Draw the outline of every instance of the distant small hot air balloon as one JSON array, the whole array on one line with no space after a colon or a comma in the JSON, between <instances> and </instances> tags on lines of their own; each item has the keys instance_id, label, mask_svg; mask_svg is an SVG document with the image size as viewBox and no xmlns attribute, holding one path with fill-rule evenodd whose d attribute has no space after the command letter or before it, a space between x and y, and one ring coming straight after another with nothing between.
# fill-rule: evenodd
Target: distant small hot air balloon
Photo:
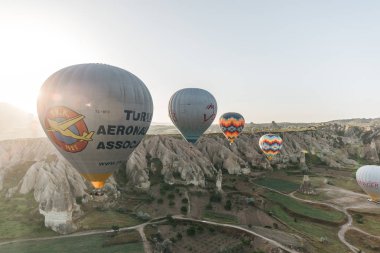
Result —
<instances>
[{"instance_id":1,"label":"distant small hot air balloon","mask_svg":"<svg viewBox=\"0 0 380 253\"><path fill-rule=\"evenodd\" d=\"M370 196L370 200L376 202L380 202L380 166L372 165L366 165L359 168L356 173L356 178L357 182L362 189Z\"/></svg>"},{"instance_id":2,"label":"distant small hot air balloon","mask_svg":"<svg viewBox=\"0 0 380 253\"><path fill-rule=\"evenodd\" d=\"M59 151L83 177L90 181L95 188L102 188L106 179L118 168L126 162L133 150L137 147L149 128L153 112L153 102L148 89L140 79L124 69L104 64L79 64L62 69L54 73L46 80L41 88L37 106L40 123L49 139Z\"/></svg>"},{"instance_id":3,"label":"distant small hot air balloon","mask_svg":"<svg viewBox=\"0 0 380 253\"><path fill-rule=\"evenodd\" d=\"M222 131L225 136L230 142L231 145L240 134L243 130L245 122L245 121L242 115L238 113L232 112L227 112L229 113L225 113L220 117L219 122L220 127Z\"/></svg>"},{"instance_id":4,"label":"distant small hot air balloon","mask_svg":"<svg viewBox=\"0 0 380 253\"><path fill-rule=\"evenodd\" d=\"M173 94L169 102L169 116L174 124L188 142L195 143L202 134L207 130L214 120L217 113L217 103L213 95L204 89L194 88L186 88L180 90Z\"/></svg>"},{"instance_id":5,"label":"distant small hot air balloon","mask_svg":"<svg viewBox=\"0 0 380 253\"><path fill-rule=\"evenodd\" d=\"M276 154L277 155L282 147L282 145L283 141L281 137L273 134L264 134L259 140L259 145L264 154L267 156L268 160L272 160Z\"/></svg>"}]
</instances>

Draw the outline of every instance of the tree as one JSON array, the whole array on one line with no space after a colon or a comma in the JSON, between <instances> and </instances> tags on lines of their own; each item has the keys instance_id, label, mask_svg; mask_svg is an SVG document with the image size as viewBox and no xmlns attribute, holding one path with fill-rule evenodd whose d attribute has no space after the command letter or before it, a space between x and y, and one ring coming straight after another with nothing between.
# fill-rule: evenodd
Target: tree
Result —
<instances>
[{"instance_id":1,"label":"tree","mask_svg":"<svg viewBox=\"0 0 380 253\"><path fill-rule=\"evenodd\" d=\"M182 206L181 208L181 212L186 214L188 210L188 208L186 206Z\"/></svg>"},{"instance_id":2,"label":"tree","mask_svg":"<svg viewBox=\"0 0 380 253\"><path fill-rule=\"evenodd\" d=\"M227 210L231 210L232 208L232 204L231 200L227 200L225 206L223 207Z\"/></svg>"},{"instance_id":3,"label":"tree","mask_svg":"<svg viewBox=\"0 0 380 253\"><path fill-rule=\"evenodd\" d=\"M188 203L188 199L187 198L183 198L182 201L183 204L187 204Z\"/></svg>"},{"instance_id":4,"label":"tree","mask_svg":"<svg viewBox=\"0 0 380 253\"><path fill-rule=\"evenodd\" d=\"M196 229L192 226L190 227L186 230L188 236L194 236L196 232Z\"/></svg>"},{"instance_id":5,"label":"tree","mask_svg":"<svg viewBox=\"0 0 380 253\"><path fill-rule=\"evenodd\" d=\"M118 232L119 230L119 226L115 225L111 225L113 226L111 227L114 232Z\"/></svg>"},{"instance_id":6,"label":"tree","mask_svg":"<svg viewBox=\"0 0 380 253\"><path fill-rule=\"evenodd\" d=\"M213 192L210 197L210 202L221 202L222 197L220 193L216 192Z\"/></svg>"}]
</instances>

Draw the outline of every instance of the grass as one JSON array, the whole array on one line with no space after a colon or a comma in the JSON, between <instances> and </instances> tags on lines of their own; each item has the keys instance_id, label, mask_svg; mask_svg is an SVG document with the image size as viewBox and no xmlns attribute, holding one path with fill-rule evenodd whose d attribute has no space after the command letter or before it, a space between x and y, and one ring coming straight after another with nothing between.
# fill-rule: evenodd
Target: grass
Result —
<instances>
[{"instance_id":1,"label":"grass","mask_svg":"<svg viewBox=\"0 0 380 253\"><path fill-rule=\"evenodd\" d=\"M369 237L357 231L353 230L348 230L345 236L347 240L355 246L363 251L367 253L378 253L380 250L380 240L372 237Z\"/></svg>"},{"instance_id":2,"label":"grass","mask_svg":"<svg viewBox=\"0 0 380 253\"><path fill-rule=\"evenodd\" d=\"M38 204L34 199L33 194L27 194L23 195L17 194L10 199L7 199L3 197L0 197L0 240L12 239L19 238L23 238L40 237L58 235L49 229L45 228L44 223L44 216L39 213Z\"/></svg>"},{"instance_id":3,"label":"grass","mask_svg":"<svg viewBox=\"0 0 380 253\"><path fill-rule=\"evenodd\" d=\"M320 192L315 195L308 195L297 192L293 195L295 196L302 199L314 201L325 201L330 199L332 197L328 197L325 192Z\"/></svg>"},{"instance_id":4,"label":"grass","mask_svg":"<svg viewBox=\"0 0 380 253\"><path fill-rule=\"evenodd\" d=\"M266 198L280 205L290 211L294 213L302 216L306 216L310 218L322 221L325 221L338 224L343 222L345 219L345 214L334 209L327 207L320 207L316 205L306 204L308 203L303 203L292 198L287 196L285 196L275 192L266 192L264 195Z\"/></svg>"},{"instance_id":5,"label":"grass","mask_svg":"<svg viewBox=\"0 0 380 253\"><path fill-rule=\"evenodd\" d=\"M335 186L348 190L356 192L363 193L362 189L359 186L354 178L344 177L339 177L335 178L332 178L328 180Z\"/></svg>"},{"instance_id":6,"label":"grass","mask_svg":"<svg viewBox=\"0 0 380 253\"><path fill-rule=\"evenodd\" d=\"M3 180L4 186L3 184L4 189L7 189L12 187L13 186L17 185L20 181L25 175L27 171L35 162L33 161L28 161L30 162L26 162L18 164L7 170L7 174L6 172Z\"/></svg>"},{"instance_id":7,"label":"grass","mask_svg":"<svg viewBox=\"0 0 380 253\"><path fill-rule=\"evenodd\" d=\"M261 179L254 181L255 183L272 189L286 193L289 193L294 191L298 189L300 185L293 182L275 178L264 178L262 179Z\"/></svg>"},{"instance_id":8,"label":"grass","mask_svg":"<svg viewBox=\"0 0 380 253\"><path fill-rule=\"evenodd\" d=\"M55 239L40 241L32 241L9 244L0 246L0 252L25 253L49 253L53 252L66 253L90 253L94 252L101 253L120 253L124 252L133 253L144 253L142 242L138 242L110 244L109 241L115 239L110 237L110 235L91 235L89 236L84 236L67 238ZM125 236L129 236L126 233Z\"/></svg>"},{"instance_id":9,"label":"grass","mask_svg":"<svg viewBox=\"0 0 380 253\"><path fill-rule=\"evenodd\" d=\"M317 201L322 202L328 200L329 198L324 192L320 192L315 195L311 195L305 194L299 192L295 192L294 195L296 197L304 200Z\"/></svg>"},{"instance_id":10,"label":"grass","mask_svg":"<svg viewBox=\"0 0 380 253\"><path fill-rule=\"evenodd\" d=\"M203 213L203 219L216 222L232 224L238 224L238 220L236 216L228 214L220 213L208 210L205 210Z\"/></svg>"},{"instance_id":11,"label":"grass","mask_svg":"<svg viewBox=\"0 0 380 253\"><path fill-rule=\"evenodd\" d=\"M379 214L371 214L358 212L354 211L350 211L353 217L353 225L373 235L380 236L380 218ZM361 215L361 219L356 218Z\"/></svg>"},{"instance_id":12,"label":"grass","mask_svg":"<svg viewBox=\"0 0 380 253\"><path fill-rule=\"evenodd\" d=\"M296 218L289 215L281 206L277 205L273 205L270 209L273 215L289 226L291 228L302 234L302 238L306 235L313 240L308 240L317 250L312 252L326 253L337 252L346 252L346 247L342 244L341 244L337 235L338 231L338 227L334 227L313 222L300 218ZM323 244L319 242L321 237L327 237L329 244Z\"/></svg>"},{"instance_id":13,"label":"grass","mask_svg":"<svg viewBox=\"0 0 380 253\"><path fill-rule=\"evenodd\" d=\"M92 210L88 212L84 218L80 220L78 224L84 229L86 230L104 228L110 228L114 225L121 227L133 226L141 223L140 221L128 214L124 214L109 210L105 211Z\"/></svg>"}]
</instances>

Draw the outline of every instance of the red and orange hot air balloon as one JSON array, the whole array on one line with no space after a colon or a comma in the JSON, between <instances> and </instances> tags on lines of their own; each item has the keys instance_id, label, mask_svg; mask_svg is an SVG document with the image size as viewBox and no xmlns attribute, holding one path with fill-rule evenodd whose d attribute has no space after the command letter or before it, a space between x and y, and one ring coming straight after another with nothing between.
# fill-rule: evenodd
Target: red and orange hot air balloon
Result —
<instances>
[{"instance_id":1,"label":"red and orange hot air balloon","mask_svg":"<svg viewBox=\"0 0 380 253\"><path fill-rule=\"evenodd\" d=\"M243 130L245 122L244 118L241 114L233 112L227 112L229 113L225 113L220 117L219 122L220 127L222 131L226 138L230 141L230 146L240 134Z\"/></svg>"},{"instance_id":2,"label":"red and orange hot air balloon","mask_svg":"<svg viewBox=\"0 0 380 253\"><path fill-rule=\"evenodd\" d=\"M273 134L264 134L259 140L259 145L264 154L266 155L269 161L271 161L280 151L282 147L283 141L281 137Z\"/></svg>"}]
</instances>

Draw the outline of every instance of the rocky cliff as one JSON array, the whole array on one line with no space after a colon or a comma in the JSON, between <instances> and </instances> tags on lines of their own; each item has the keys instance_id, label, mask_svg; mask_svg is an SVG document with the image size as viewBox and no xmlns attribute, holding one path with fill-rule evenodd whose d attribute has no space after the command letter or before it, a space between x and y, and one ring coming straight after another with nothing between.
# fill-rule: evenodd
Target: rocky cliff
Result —
<instances>
[{"instance_id":1,"label":"rocky cliff","mask_svg":"<svg viewBox=\"0 0 380 253\"><path fill-rule=\"evenodd\" d=\"M303 169L311 164L318 165L324 165L335 168L351 166L358 166L358 161L375 164L379 163L380 139L377 127L352 126L334 123L321 126L314 130L286 132L279 133L285 141L280 155L273 161L269 162L262 153L258 145L258 140L262 133L243 133L234 145L230 146L222 134L216 133L206 134L194 145L187 143L178 135L148 135L131 156L122 172L114 174L119 176L116 181L125 181L127 185L142 189L149 189L151 175L160 175L167 183L188 184L204 187L206 178L216 178L218 170L233 174L245 174L256 169L279 169L291 166ZM11 198L16 194L25 194L33 191L35 200L39 203L40 213L45 216L45 225L61 233L66 233L76 229L72 221L74 216L83 214L76 202L77 198L85 197L91 191L90 187L76 171L55 149L46 138L9 140L0 142L0 190L4 197ZM111 189L115 189L116 182L112 178L108 183Z\"/></svg>"}]
</instances>

